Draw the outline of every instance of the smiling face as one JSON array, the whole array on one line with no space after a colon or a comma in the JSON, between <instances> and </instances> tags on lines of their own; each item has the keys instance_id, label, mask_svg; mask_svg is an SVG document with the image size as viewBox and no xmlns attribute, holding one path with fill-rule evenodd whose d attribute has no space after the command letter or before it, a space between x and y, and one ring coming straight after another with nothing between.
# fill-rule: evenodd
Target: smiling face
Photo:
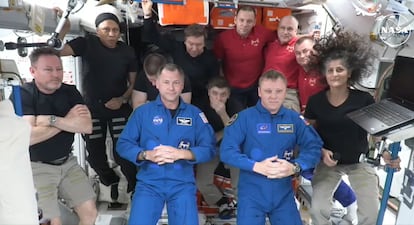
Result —
<instances>
[{"instance_id":1,"label":"smiling face","mask_svg":"<svg viewBox=\"0 0 414 225\"><path fill-rule=\"evenodd\" d=\"M184 77L180 74L181 73L177 70L172 71L164 68L158 76L156 82L156 87L159 91L160 97L163 103L166 104L177 104L178 106L180 95L184 87Z\"/></svg>"},{"instance_id":2,"label":"smiling face","mask_svg":"<svg viewBox=\"0 0 414 225\"><path fill-rule=\"evenodd\" d=\"M307 39L302 42L295 45L294 51L297 63L304 68L310 67L309 66L310 60L311 54L312 56L314 43L312 40Z\"/></svg>"},{"instance_id":3,"label":"smiling face","mask_svg":"<svg viewBox=\"0 0 414 225\"><path fill-rule=\"evenodd\" d=\"M286 96L287 89L286 84L286 82L280 78L276 79L265 79L261 80L259 86L258 90L258 94L261 100L261 103L265 109L266 109L272 114L276 114L279 110L283 103Z\"/></svg>"},{"instance_id":4,"label":"smiling face","mask_svg":"<svg viewBox=\"0 0 414 225\"><path fill-rule=\"evenodd\" d=\"M351 76L351 72L348 68L347 66L342 59L332 59L334 60L330 60L325 63L325 69L324 73L326 77L326 80L330 88L340 88L345 86L347 87L348 85L348 81Z\"/></svg>"},{"instance_id":5,"label":"smiling face","mask_svg":"<svg viewBox=\"0 0 414 225\"><path fill-rule=\"evenodd\" d=\"M278 26L277 33L279 41L282 44L286 44L290 41L295 37L297 36L297 32L298 24L297 20L294 17L288 16L282 18Z\"/></svg>"},{"instance_id":6,"label":"smiling face","mask_svg":"<svg viewBox=\"0 0 414 225\"><path fill-rule=\"evenodd\" d=\"M236 16L234 21L236 26L236 32L242 37L246 37L250 34L252 30L255 25L256 21L256 17L254 11L240 10Z\"/></svg>"}]
</instances>

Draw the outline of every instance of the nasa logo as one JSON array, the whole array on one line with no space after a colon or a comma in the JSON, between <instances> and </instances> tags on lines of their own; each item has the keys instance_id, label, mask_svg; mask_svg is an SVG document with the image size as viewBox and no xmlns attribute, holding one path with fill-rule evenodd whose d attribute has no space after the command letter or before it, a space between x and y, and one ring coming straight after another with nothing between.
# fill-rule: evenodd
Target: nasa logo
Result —
<instances>
[{"instance_id":1,"label":"nasa logo","mask_svg":"<svg viewBox=\"0 0 414 225\"><path fill-rule=\"evenodd\" d=\"M153 124L155 125L159 125L163 123L163 118L162 117L157 115L158 116L154 116L153 120Z\"/></svg>"}]
</instances>

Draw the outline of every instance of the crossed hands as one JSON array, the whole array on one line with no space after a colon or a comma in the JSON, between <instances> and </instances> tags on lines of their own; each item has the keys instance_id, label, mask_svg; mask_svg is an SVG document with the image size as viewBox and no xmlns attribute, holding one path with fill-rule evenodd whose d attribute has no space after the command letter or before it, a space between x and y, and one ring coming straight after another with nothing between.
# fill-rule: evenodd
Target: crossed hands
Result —
<instances>
[{"instance_id":1,"label":"crossed hands","mask_svg":"<svg viewBox=\"0 0 414 225\"><path fill-rule=\"evenodd\" d=\"M256 162L254 165L253 170L255 172L263 175L270 179L282 178L290 176L294 174L294 168L295 166L291 163L283 159L280 159L276 156L274 156L266 159L260 162Z\"/></svg>"},{"instance_id":2,"label":"crossed hands","mask_svg":"<svg viewBox=\"0 0 414 225\"><path fill-rule=\"evenodd\" d=\"M183 150L175 148L170 146L164 145L160 145L151 150L146 152L147 155L146 158L148 160L158 164L158 165L162 165L168 163L173 163L178 160L182 158L182 154Z\"/></svg>"},{"instance_id":3,"label":"crossed hands","mask_svg":"<svg viewBox=\"0 0 414 225\"><path fill-rule=\"evenodd\" d=\"M79 117L87 116L85 117L91 117L90 111L89 110L86 105L80 104L76 104L78 105L73 106L70 110L65 116L64 118L71 119ZM50 122L50 115L40 115L36 117L36 126L49 126Z\"/></svg>"}]
</instances>

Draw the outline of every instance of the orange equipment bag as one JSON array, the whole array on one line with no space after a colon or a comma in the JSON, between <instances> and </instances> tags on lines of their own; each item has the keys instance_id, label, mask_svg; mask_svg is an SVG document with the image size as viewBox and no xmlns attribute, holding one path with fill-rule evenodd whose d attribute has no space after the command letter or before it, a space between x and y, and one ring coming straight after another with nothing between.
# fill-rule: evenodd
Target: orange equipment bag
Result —
<instances>
[{"instance_id":1,"label":"orange equipment bag","mask_svg":"<svg viewBox=\"0 0 414 225\"><path fill-rule=\"evenodd\" d=\"M170 4L158 4L159 21L162 26L171 25L188 25L196 23L203 25L207 25L209 21L209 6L208 1L200 0L186 0L184 5Z\"/></svg>"},{"instance_id":2,"label":"orange equipment bag","mask_svg":"<svg viewBox=\"0 0 414 225\"><path fill-rule=\"evenodd\" d=\"M274 31L275 30L277 30L280 19L284 17L284 16L291 15L291 9L285 8L280 8L264 7L263 10L263 17L262 24L267 28Z\"/></svg>"}]
</instances>

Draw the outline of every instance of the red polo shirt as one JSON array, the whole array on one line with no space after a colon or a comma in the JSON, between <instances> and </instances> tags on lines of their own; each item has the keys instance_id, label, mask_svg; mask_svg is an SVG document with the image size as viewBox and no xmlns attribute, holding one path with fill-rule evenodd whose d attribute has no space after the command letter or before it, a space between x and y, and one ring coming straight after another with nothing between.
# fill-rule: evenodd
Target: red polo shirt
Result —
<instances>
[{"instance_id":1,"label":"red polo shirt","mask_svg":"<svg viewBox=\"0 0 414 225\"><path fill-rule=\"evenodd\" d=\"M260 25L256 25L248 36L244 38L237 34L236 29L226 30L219 34L214 43L214 52L217 58L222 61L224 75L228 81L231 87L240 88L242 89L250 87L255 84L262 71L264 63L264 58L263 51L266 44L272 41L276 38L276 34Z\"/></svg>"},{"instance_id":2,"label":"red polo shirt","mask_svg":"<svg viewBox=\"0 0 414 225\"><path fill-rule=\"evenodd\" d=\"M294 52L294 46L298 38L294 38L286 44L281 44L278 39L270 43L265 50L265 64L263 72L273 69L282 73L286 78L288 82L288 88L297 89L297 82L298 72L300 65L296 62L296 58Z\"/></svg>"},{"instance_id":3,"label":"red polo shirt","mask_svg":"<svg viewBox=\"0 0 414 225\"><path fill-rule=\"evenodd\" d=\"M316 71L314 70L310 72L306 72L302 67L299 68L298 81L298 89L300 102L301 106L301 111L303 112L305 110L309 97L327 88L327 85L324 77Z\"/></svg>"}]
</instances>

